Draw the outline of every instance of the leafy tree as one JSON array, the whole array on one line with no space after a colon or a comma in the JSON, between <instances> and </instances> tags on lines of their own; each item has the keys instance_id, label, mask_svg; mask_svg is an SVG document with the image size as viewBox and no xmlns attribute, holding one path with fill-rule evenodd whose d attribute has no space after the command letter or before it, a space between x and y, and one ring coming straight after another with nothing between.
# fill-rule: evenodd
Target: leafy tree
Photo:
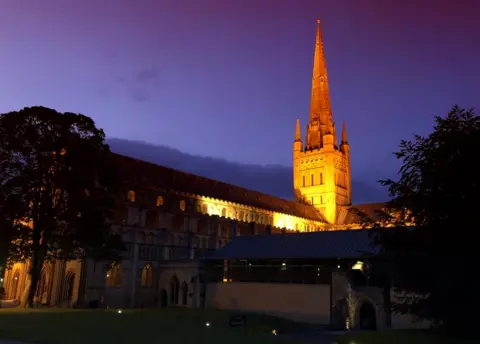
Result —
<instances>
[{"instance_id":1,"label":"leafy tree","mask_svg":"<svg viewBox=\"0 0 480 344\"><path fill-rule=\"evenodd\" d=\"M117 181L110 159L109 147L104 142L105 135L101 129L97 129L92 119L83 115L71 113L60 113L54 110L42 107L29 107L17 112L12 112L0 115L0 184L2 195L0 199L0 221L8 231L2 239L6 244L10 262L30 260L29 280L21 303L23 307L31 306L44 261L48 259L82 259L88 256L117 259L116 254L121 247L118 237L110 231L109 222L114 205Z\"/></svg>"},{"instance_id":2,"label":"leafy tree","mask_svg":"<svg viewBox=\"0 0 480 344\"><path fill-rule=\"evenodd\" d=\"M472 111L455 106L445 118L436 117L433 133L425 137L416 134L413 141L401 141L399 152L395 153L396 157L403 161L398 180L384 180L380 183L388 187L392 199L387 205L380 226L388 222L395 227L374 231L384 257L389 264L394 286L405 295L392 305L395 312L411 313L421 318L430 320L448 330L457 333L468 333L476 330L480 300L475 281L478 265L475 257L477 246L477 235L478 221L475 215L478 210L480 190L480 176L476 167L480 149L480 118Z\"/></svg>"}]
</instances>

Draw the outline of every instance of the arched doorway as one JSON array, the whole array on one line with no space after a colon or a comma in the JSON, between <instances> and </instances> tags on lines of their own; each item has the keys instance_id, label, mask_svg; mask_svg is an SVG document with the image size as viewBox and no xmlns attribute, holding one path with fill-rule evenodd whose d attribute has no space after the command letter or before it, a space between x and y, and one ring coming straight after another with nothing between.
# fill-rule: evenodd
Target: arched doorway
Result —
<instances>
[{"instance_id":1,"label":"arched doorway","mask_svg":"<svg viewBox=\"0 0 480 344\"><path fill-rule=\"evenodd\" d=\"M187 305L188 301L188 284L184 281L182 284L181 290L182 294L182 305Z\"/></svg>"},{"instance_id":2,"label":"arched doorway","mask_svg":"<svg viewBox=\"0 0 480 344\"><path fill-rule=\"evenodd\" d=\"M50 282L50 274L51 270L49 266L50 265L45 265L42 269L40 279L37 285L36 293L35 295L37 299L41 304L45 304L48 303Z\"/></svg>"},{"instance_id":3,"label":"arched doorway","mask_svg":"<svg viewBox=\"0 0 480 344\"><path fill-rule=\"evenodd\" d=\"M163 308L167 307L168 303L168 297L167 292L163 287L160 292L160 307Z\"/></svg>"},{"instance_id":4,"label":"arched doorway","mask_svg":"<svg viewBox=\"0 0 480 344\"><path fill-rule=\"evenodd\" d=\"M179 301L179 281L177 277L177 276L174 275L171 280L170 283L170 305L178 305Z\"/></svg>"},{"instance_id":5,"label":"arched doorway","mask_svg":"<svg viewBox=\"0 0 480 344\"><path fill-rule=\"evenodd\" d=\"M18 289L19 284L20 280L20 271L19 269L15 270L11 283L10 294L11 295L9 295L11 299L17 299L17 295L19 294Z\"/></svg>"},{"instance_id":6,"label":"arched doorway","mask_svg":"<svg viewBox=\"0 0 480 344\"><path fill-rule=\"evenodd\" d=\"M361 306L360 311L360 328L363 330L376 330L376 314L374 306L369 302L366 302Z\"/></svg>"},{"instance_id":7,"label":"arched doorway","mask_svg":"<svg viewBox=\"0 0 480 344\"><path fill-rule=\"evenodd\" d=\"M75 274L72 270L68 271L65 277L65 282L64 297L64 301L68 301L70 307L70 303L73 299L74 284L75 278Z\"/></svg>"}]
</instances>

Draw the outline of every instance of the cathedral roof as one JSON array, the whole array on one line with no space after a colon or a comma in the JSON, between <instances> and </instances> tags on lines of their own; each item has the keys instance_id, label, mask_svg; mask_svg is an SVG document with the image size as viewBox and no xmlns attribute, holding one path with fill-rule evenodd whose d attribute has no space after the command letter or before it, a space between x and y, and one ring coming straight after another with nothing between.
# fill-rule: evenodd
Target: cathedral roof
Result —
<instances>
[{"instance_id":1,"label":"cathedral roof","mask_svg":"<svg viewBox=\"0 0 480 344\"><path fill-rule=\"evenodd\" d=\"M166 190L203 196L230 202L294 216L307 219L326 223L327 222L321 213L311 206L276 197L218 181L147 162L122 155L112 153L114 162L121 172L125 182L134 187L139 187L154 190Z\"/></svg>"},{"instance_id":2,"label":"cathedral roof","mask_svg":"<svg viewBox=\"0 0 480 344\"><path fill-rule=\"evenodd\" d=\"M246 236L238 236L224 247L213 252L208 258L212 260L233 259L248 259L252 260L271 259L314 259L359 258L366 255L375 255L379 249L373 246L373 240L368 230L341 230L339 231L326 231L268 235Z\"/></svg>"}]
</instances>

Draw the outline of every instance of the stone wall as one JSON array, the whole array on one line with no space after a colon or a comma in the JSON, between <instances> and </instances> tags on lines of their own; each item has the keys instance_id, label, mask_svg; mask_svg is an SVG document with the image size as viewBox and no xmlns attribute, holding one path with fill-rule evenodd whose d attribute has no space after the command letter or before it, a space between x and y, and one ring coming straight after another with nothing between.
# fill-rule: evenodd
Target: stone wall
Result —
<instances>
[{"instance_id":1,"label":"stone wall","mask_svg":"<svg viewBox=\"0 0 480 344\"><path fill-rule=\"evenodd\" d=\"M206 307L210 308L230 310L248 311L268 314L278 316L296 321L320 324L330 324L330 285L296 284L252 283L234 283L208 283L206 286Z\"/></svg>"}]
</instances>

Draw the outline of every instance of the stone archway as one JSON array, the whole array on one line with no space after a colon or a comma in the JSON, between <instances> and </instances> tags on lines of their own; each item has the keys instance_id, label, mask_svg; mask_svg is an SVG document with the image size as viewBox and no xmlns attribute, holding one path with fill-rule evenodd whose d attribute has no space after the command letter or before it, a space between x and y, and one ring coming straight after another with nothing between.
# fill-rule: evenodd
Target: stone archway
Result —
<instances>
[{"instance_id":1,"label":"stone archway","mask_svg":"<svg viewBox=\"0 0 480 344\"><path fill-rule=\"evenodd\" d=\"M181 288L182 300L181 298L182 304L182 305L186 306L188 303L188 286L187 282L184 281L182 284Z\"/></svg>"},{"instance_id":2,"label":"stone archway","mask_svg":"<svg viewBox=\"0 0 480 344\"><path fill-rule=\"evenodd\" d=\"M160 307L163 308L164 308L168 306L168 297L167 292L165 288L162 288L160 292Z\"/></svg>"},{"instance_id":3,"label":"stone archway","mask_svg":"<svg viewBox=\"0 0 480 344\"><path fill-rule=\"evenodd\" d=\"M369 302L364 302L360 308L359 312L360 328L360 329L365 330L376 330L377 326L376 321L377 323L375 307Z\"/></svg>"},{"instance_id":4,"label":"stone archway","mask_svg":"<svg viewBox=\"0 0 480 344\"><path fill-rule=\"evenodd\" d=\"M176 275L175 275L171 278L170 283L170 305L178 305L179 301L179 290L180 284L178 279Z\"/></svg>"},{"instance_id":5,"label":"stone archway","mask_svg":"<svg viewBox=\"0 0 480 344\"><path fill-rule=\"evenodd\" d=\"M18 269L16 269L13 275L11 283L10 291L10 295L9 295L11 299L17 299L17 295L19 294L18 289L18 288L20 281L20 270Z\"/></svg>"},{"instance_id":6,"label":"stone archway","mask_svg":"<svg viewBox=\"0 0 480 344\"><path fill-rule=\"evenodd\" d=\"M41 303L42 304L47 304L50 296L51 280L51 268L50 266L47 262L42 269L40 279L37 285L36 293L35 295L37 299L37 301Z\"/></svg>"},{"instance_id":7,"label":"stone archway","mask_svg":"<svg viewBox=\"0 0 480 344\"><path fill-rule=\"evenodd\" d=\"M65 280L63 296L63 300L68 302L70 307L70 304L73 299L74 290L75 274L72 270L70 270L66 273L65 277Z\"/></svg>"}]
</instances>

